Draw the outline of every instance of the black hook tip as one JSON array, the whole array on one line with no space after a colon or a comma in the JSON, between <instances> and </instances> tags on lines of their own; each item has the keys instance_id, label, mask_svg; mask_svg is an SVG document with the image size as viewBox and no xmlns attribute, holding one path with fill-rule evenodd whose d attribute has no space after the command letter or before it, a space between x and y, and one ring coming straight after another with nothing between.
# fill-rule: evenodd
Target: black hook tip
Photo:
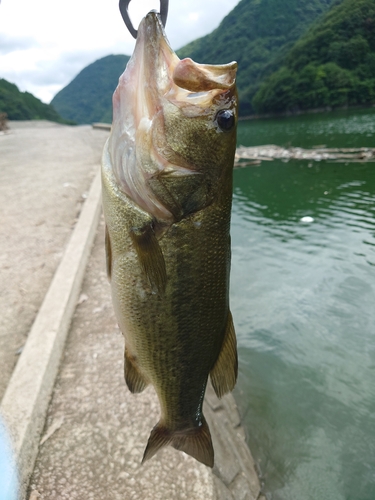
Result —
<instances>
[{"instance_id":1,"label":"black hook tip","mask_svg":"<svg viewBox=\"0 0 375 500\"><path fill-rule=\"evenodd\" d=\"M126 26L131 34L136 40L138 32L134 27L130 18L128 10L128 7L131 0L119 0L119 7L121 14ZM163 25L165 28L168 15L169 0L160 0L160 16Z\"/></svg>"}]
</instances>

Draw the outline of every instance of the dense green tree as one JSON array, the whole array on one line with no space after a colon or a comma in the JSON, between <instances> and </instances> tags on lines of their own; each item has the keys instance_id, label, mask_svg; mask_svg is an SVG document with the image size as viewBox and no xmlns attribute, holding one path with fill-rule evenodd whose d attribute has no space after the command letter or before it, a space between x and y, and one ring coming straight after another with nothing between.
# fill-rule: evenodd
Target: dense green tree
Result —
<instances>
[{"instance_id":1,"label":"dense green tree","mask_svg":"<svg viewBox=\"0 0 375 500\"><path fill-rule=\"evenodd\" d=\"M210 34L192 42L176 52L181 57L189 57L198 62L214 64L220 64L236 60L239 65L237 81L240 99L240 113L245 115L253 112L252 99L266 75L271 73L280 66L280 62L293 44L307 29L313 22L329 9L333 0L242 0L223 20L217 29Z\"/></svg>"},{"instance_id":2,"label":"dense green tree","mask_svg":"<svg viewBox=\"0 0 375 500\"><path fill-rule=\"evenodd\" d=\"M69 123L61 117L52 106L44 103L30 93L28 92L20 92L18 88L15 84L11 83L4 79L0 79L0 112L5 112L10 120L34 120L43 119L63 123Z\"/></svg>"},{"instance_id":3,"label":"dense green tree","mask_svg":"<svg viewBox=\"0 0 375 500\"><path fill-rule=\"evenodd\" d=\"M279 67L279 61L298 38L305 32L309 25L328 9L333 0L241 0L238 4L223 20L217 29L210 34L194 41L177 51L179 57L190 57L200 63L221 64L236 60L239 65L237 81L240 98L240 112L245 115L254 112L251 101L264 77ZM123 72L128 56L109 56L95 62L87 67L66 87L55 96L52 103L61 115L81 123L90 123L94 121L112 122L111 98L119 76Z\"/></svg>"},{"instance_id":4,"label":"dense green tree","mask_svg":"<svg viewBox=\"0 0 375 500\"><path fill-rule=\"evenodd\" d=\"M241 0L212 33L194 41L177 51L180 57L190 57L200 63L223 64L237 59L239 66L237 81L240 99L240 114L294 112L302 110L374 103L375 84L375 0ZM81 123L97 121L111 122L112 116L111 97L127 61L128 56L108 56L88 66L66 87L56 95L52 102L61 115Z\"/></svg>"},{"instance_id":5,"label":"dense green tree","mask_svg":"<svg viewBox=\"0 0 375 500\"><path fill-rule=\"evenodd\" d=\"M122 74L129 59L129 56L121 55L111 55L98 60L86 67L65 87L54 97L51 103L62 116L81 124L85 123L100 122L112 123L112 95L118 83L119 76Z\"/></svg>"},{"instance_id":6,"label":"dense green tree","mask_svg":"<svg viewBox=\"0 0 375 500\"><path fill-rule=\"evenodd\" d=\"M336 4L298 40L281 61L281 67L263 82L253 99L252 104L258 113L290 112L323 107L336 107L375 103L375 4L374 0L344 0ZM290 85L285 84L287 74Z\"/></svg>"}]
</instances>

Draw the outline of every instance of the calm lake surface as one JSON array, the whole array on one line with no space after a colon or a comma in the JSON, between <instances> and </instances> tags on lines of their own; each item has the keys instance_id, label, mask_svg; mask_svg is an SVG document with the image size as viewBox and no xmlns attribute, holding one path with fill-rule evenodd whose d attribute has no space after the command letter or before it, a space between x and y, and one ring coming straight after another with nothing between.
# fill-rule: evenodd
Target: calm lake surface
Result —
<instances>
[{"instance_id":1,"label":"calm lake surface","mask_svg":"<svg viewBox=\"0 0 375 500\"><path fill-rule=\"evenodd\" d=\"M231 304L238 337L240 368L238 385L234 393L239 406L253 456L260 468L267 498L274 500L375 500L375 163L344 163L300 161L269 161L258 167L248 167L235 171L232 240ZM329 147L348 147L375 146L375 109L243 122L239 123L238 144L249 145L271 144L310 147L323 144ZM311 217L310 222L302 222L303 217Z\"/></svg>"}]
</instances>

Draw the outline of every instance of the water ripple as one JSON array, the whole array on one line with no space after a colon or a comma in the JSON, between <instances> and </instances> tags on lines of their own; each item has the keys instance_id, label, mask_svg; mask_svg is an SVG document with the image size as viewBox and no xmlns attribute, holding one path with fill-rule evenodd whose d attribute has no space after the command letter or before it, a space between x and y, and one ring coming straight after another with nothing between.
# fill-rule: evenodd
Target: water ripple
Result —
<instances>
[{"instance_id":1,"label":"water ripple","mask_svg":"<svg viewBox=\"0 0 375 500\"><path fill-rule=\"evenodd\" d=\"M314 500L321 497L337 500L375 499L375 479L372 471L375 460L375 386L373 382L375 367L375 171L372 167L354 163L347 165L323 164L309 168L306 162L294 163L268 162L257 169L236 171L232 224L231 306L238 336L240 360L239 401L249 431L252 450L266 476L266 487L276 498L284 500ZM322 484L323 494L318 493L314 487ZM359 121L349 124L353 128L362 126Z\"/></svg>"}]
</instances>

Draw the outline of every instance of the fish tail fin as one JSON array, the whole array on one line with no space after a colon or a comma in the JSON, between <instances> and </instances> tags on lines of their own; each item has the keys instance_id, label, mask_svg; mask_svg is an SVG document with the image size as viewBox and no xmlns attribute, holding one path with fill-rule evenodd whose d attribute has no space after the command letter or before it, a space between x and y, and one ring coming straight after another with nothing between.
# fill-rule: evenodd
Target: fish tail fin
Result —
<instances>
[{"instance_id":1,"label":"fish tail fin","mask_svg":"<svg viewBox=\"0 0 375 500\"><path fill-rule=\"evenodd\" d=\"M197 428L178 431L169 431L164 425L159 422L152 430L145 450L142 462L143 463L154 455L164 446L171 445L176 449L182 451L191 456L206 466L213 467L214 463L214 452L209 428L206 421L202 415L201 425Z\"/></svg>"},{"instance_id":2,"label":"fish tail fin","mask_svg":"<svg viewBox=\"0 0 375 500\"><path fill-rule=\"evenodd\" d=\"M143 455L142 464L146 461L151 458L162 448L167 445L171 444L172 438L172 432L167 429L160 421L151 431L147 445Z\"/></svg>"}]
</instances>

